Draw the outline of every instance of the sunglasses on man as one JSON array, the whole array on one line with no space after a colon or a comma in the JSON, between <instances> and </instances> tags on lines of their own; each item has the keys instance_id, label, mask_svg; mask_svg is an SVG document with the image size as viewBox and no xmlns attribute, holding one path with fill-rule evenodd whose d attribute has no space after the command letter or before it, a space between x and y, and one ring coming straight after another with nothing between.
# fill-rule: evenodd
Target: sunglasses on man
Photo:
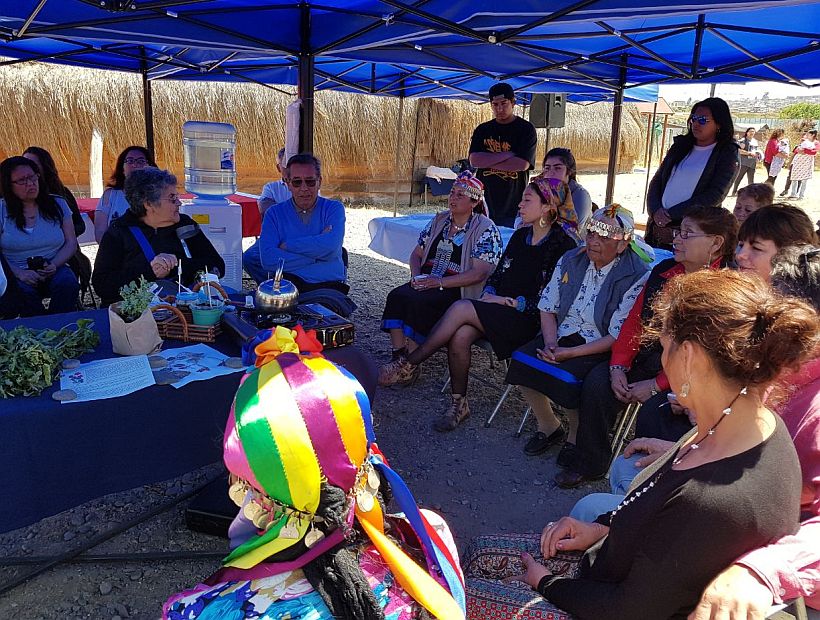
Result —
<instances>
[{"instance_id":1,"label":"sunglasses on man","mask_svg":"<svg viewBox=\"0 0 820 620\"><path fill-rule=\"evenodd\" d=\"M286 182L296 188L301 187L303 183L308 187L314 188L317 184L318 180L317 178L308 178L304 179L298 178L288 179Z\"/></svg>"}]
</instances>

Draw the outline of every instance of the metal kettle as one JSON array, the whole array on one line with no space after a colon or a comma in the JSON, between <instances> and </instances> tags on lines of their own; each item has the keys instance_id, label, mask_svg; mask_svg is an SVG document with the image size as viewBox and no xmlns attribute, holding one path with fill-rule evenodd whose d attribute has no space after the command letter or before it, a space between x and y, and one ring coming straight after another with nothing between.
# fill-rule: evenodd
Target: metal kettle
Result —
<instances>
[{"instance_id":1,"label":"metal kettle","mask_svg":"<svg viewBox=\"0 0 820 620\"><path fill-rule=\"evenodd\" d=\"M276 272L274 278L262 282L256 290L254 300L256 309L262 311L272 313L283 313L295 308L298 302L298 288L291 282L282 278L284 267L284 260L280 260L280 262Z\"/></svg>"}]
</instances>

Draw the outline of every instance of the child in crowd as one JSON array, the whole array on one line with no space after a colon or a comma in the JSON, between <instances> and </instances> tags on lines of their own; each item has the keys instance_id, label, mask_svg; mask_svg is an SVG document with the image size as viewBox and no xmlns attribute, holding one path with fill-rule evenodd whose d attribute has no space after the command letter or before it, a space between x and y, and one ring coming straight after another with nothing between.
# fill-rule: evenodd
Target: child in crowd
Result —
<instances>
[{"instance_id":1,"label":"child in crowd","mask_svg":"<svg viewBox=\"0 0 820 620\"><path fill-rule=\"evenodd\" d=\"M761 207L771 205L774 198L774 190L773 186L766 183L753 183L742 188L738 191L735 205L733 213L739 224L743 223L749 215Z\"/></svg>"}]
</instances>

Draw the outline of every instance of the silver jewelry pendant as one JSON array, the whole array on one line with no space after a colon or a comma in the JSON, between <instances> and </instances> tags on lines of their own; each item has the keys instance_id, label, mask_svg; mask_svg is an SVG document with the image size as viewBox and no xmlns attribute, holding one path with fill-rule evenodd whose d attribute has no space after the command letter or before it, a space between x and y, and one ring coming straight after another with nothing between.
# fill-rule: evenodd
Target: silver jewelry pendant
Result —
<instances>
[{"instance_id":1,"label":"silver jewelry pendant","mask_svg":"<svg viewBox=\"0 0 820 620\"><path fill-rule=\"evenodd\" d=\"M235 481L229 488L228 494L231 499L237 506L241 506L244 500L246 493L246 488L244 483L240 481Z\"/></svg>"},{"instance_id":2,"label":"silver jewelry pendant","mask_svg":"<svg viewBox=\"0 0 820 620\"><path fill-rule=\"evenodd\" d=\"M289 519L285 526L280 530L279 537L287 539L295 540L299 538L299 533L298 529L294 523Z\"/></svg>"},{"instance_id":3,"label":"silver jewelry pendant","mask_svg":"<svg viewBox=\"0 0 820 620\"><path fill-rule=\"evenodd\" d=\"M307 534L304 539L305 545L309 548L313 547L317 543L322 540L325 536L322 532L315 528L311 527L310 531Z\"/></svg>"},{"instance_id":4,"label":"silver jewelry pendant","mask_svg":"<svg viewBox=\"0 0 820 620\"><path fill-rule=\"evenodd\" d=\"M370 468L367 474L367 486L371 488L374 492L379 489L380 484L380 480L379 476L374 469Z\"/></svg>"},{"instance_id":5,"label":"silver jewelry pendant","mask_svg":"<svg viewBox=\"0 0 820 620\"><path fill-rule=\"evenodd\" d=\"M359 490L356 494L356 499L358 507L364 512L370 512L373 508L375 503L373 495L368 491L370 490Z\"/></svg>"}]
</instances>

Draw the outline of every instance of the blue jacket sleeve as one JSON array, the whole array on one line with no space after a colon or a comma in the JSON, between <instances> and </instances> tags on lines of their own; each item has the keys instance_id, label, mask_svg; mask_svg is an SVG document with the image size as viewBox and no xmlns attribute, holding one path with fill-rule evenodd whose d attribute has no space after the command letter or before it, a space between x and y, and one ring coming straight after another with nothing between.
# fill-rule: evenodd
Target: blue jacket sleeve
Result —
<instances>
[{"instance_id":1,"label":"blue jacket sleeve","mask_svg":"<svg viewBox=\"0 0 820 620\"><path fill-rule=\"evenodd\" d=\"M343 205L336 201L328 201L324 206L322 214L322 229L330 228L330 232L324 232L317 235L303 237L292 240L286 240L287 251L319 260L338 255L342 246L345 232L345 214Z\"/></svg>"}]
</instances>

